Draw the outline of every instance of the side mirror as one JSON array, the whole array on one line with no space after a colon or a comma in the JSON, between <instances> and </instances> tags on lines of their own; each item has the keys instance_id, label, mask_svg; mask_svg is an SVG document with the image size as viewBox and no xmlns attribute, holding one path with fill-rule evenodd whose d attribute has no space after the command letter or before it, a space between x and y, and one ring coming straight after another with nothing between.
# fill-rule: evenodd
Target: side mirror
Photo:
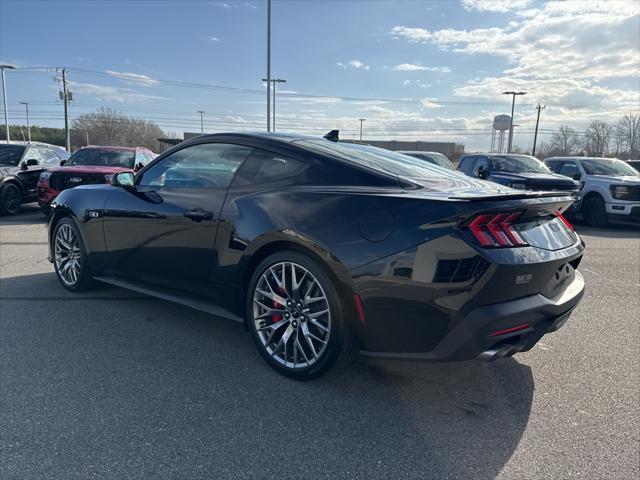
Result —
<instances>
[{"instance_id":1,"label":"side mirror","mask_svg":"<svg viewBox=\"0 0 640 480\"><path fill-rule=\"evenodd\" d=\"M133 189L135 182L134 174L131 172L120 172L115 174L111 176L110 185L115 186L129 190Z\"/></svg>"},{"instance_id":2,"label":"side mirror","mask_svg":"<svg viewBox=\"0 0 640 480\"><path fill-rule=\"evenodd\" d=\"M576 181L581 179L581 174L579 173L574 173L572 177Z\"/></svg>"},{"instance_id":3,"label":"side mirror","mask_svg":"<svg viewBox=\"0 0 640 480\"><path fill-rule=\"evenodd\" d=\"M25 169L31 166L35 166L39 165L39 163L37 159L30 158L32 159L27 159L22 163L22 167Z\"/></svg>"},{"instance_id":4,"label":"side mirror","mask_svg":"<svg viewBox=\"0 0 640 480\"><path fill-rule=\"evenodd\" d=\"M66 164L67 160L63 159L64 160L60 160L59 164L60 166L64 166Z\"/></svg>"},{"instance_id":5,"label":"side mirror","mask_svg":"<svg viewBox=\"0 0 640 480\"><path fill-rule=\"evenodd\" d=\"M486 179L487 175L487 174L486 170L482 167L480 167L477 174L478 178L482 179Z\"/></svg>"}]
</instances>

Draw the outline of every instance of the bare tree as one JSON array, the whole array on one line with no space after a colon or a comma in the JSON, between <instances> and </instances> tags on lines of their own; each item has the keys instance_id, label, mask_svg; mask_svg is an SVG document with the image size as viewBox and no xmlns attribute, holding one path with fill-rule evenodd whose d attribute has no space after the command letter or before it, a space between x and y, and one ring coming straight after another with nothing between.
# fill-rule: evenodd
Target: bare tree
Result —
<instances>
[{"instance_id":1,"label":"bare tree","mask_svg":"<svg viewBox=\"0 0 640 480\"><path fill-rule=\"evenodd\" d=\"M616 138L620 145L620 151L624 153L628 158L637 158L640 150L640 116L628 114L622 117L616 126Z\"/></svg>"},{"instance_id":2,"label":"bare tree","mask_svg":"<svg viewBox=\"0 0 640 480\"><path fill-rule=\"evenodd\" d=\"M610 126L604 122L597 120L591 123L589 127L585 130L584 147L588 154L592 156L600 157L604 156L608 153L612 130Z\"/></svg>"},{"instance_id":3,"label":"bare tree","mask_svg":"<svg viewBox=\"0 0 640 480\"><path fill-rule=\"evenodd\" d=\"M572 128L566 125L562 125L557 131L553 133L550 144L547 148L549 153L553 155L564 156L572 155L577 153L580 147L580 140L576 131Z\"/></svg>"},{"instance_id":4,"label":"bare tree","mask_svg":"<svg viewBox=\"0 0 640 480\"><path fill-rule=\"evenodd\" d=\"M89 144L98 145L139 146L158 150L158 138L165 136L164 132L153 122L125 116L114 109L109 107L102 107L93 113L83 114L72 122L72 144L77 146Z\"/></svg>"}]
</instances>

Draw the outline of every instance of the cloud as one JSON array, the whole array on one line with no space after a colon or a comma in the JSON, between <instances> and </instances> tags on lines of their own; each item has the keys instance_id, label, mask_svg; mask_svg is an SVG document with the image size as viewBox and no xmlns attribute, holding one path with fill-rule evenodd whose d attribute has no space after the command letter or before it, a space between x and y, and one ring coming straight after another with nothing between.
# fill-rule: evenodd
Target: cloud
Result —
<instances>
[{"instance_id":1,"label":"cloud","mask_svg":"<svg viewBox=\"0 0 640 480\"><path fill-rule=\"evenodd\" d=\"M403 63L393 67L393 70L398 71L403 71L407 72L414 71L424 71L444 73L448 73L451 71L449 67L432 67L422 66L421 64L417 64Z\"/></svg>"},{"instance_id":2,"label":"cloud","mask_svg":"<svg viewBox=\"0 0 640 480\"><path fill-rule=\"evenodd\" d=\"M349 62L349 65L357 69L361 69L368 70L370 69L370 66L364 63L357 59L354 59Z\"/></svg>"},{"instance_id":3,"label":"cloud","mask_svg":"<svg viewBox=\"0 0 640 480\"><path fill-rule=\"evenodd\" d=\"M248 2L244 2L236 0L226 2L209 2L209 5L227 10L238 8L247 8L253 10L257 10L258 6L252 3Z\"/></svg>"},{"instance_id":4,"label":"cloud","mask_svg":"<svg viewBox=\"0 0 640 480\"><path fill-rule=\"evenodd\" d=\"M210 36L209 39L209 41L214 42L219 42L220 40L219 38L214 36Z\"/></svg>"},{"instance_id":5,"label":"cloud","mask_svg":"<svg viewBox=\"0 0 640 480\"><path fill-rule=\"evenodd\" d=\"M461 0L461 4L466 10L470 11L477 10L475 11L497 12L504 13L513 10L519 10L527 7L531 0Z\"/></svg>"},{"instance_id":6,"label":"cloud","mask_svg":"<svg viewBox=\"0 0 640 480\"><path fill-rule=\"evenodd\" d=\"M110 70L104 71L111 76L119 78L134 83L138 83L146 86L150 86L159 84L159 81L150 77L146 75L127 72L121 72Z\"/></svg>"},{"instance_id":7,"label":"cloud","mask_svg":"<svg viewBox=\"0 0 640 480\"><path fill-rule=\"evenodd\" d=\"M511 67L505 73L513 76L536 78L556 78L560 76L600 79L611 77L637 76L640 62L640 37L639 26L640 2L616 2L613 9L610 2L584 2L548 2L540 9L532 9L522 12L523 20L515 26L481 28L469 30L444 29L433 31L418 27L396 26L390 32L393 37L415 43L433 44L443 50L472 55L485 54L505 58Z\"/></svg>"},{"instance_id":8,"label":"cloud","mask_svg":"<svg viewBox=\"0 0 640 480\"><path fill-rule=\"evenodd\" d=\"M77 94L85 94L105 102L112 101L120 103L146 102L160 100L167 100L166 97L144 94L139 93L132 89L128 88L117 88L119 87L69 81L70 90L77 96Z\"/></svg>"}]
</instances>

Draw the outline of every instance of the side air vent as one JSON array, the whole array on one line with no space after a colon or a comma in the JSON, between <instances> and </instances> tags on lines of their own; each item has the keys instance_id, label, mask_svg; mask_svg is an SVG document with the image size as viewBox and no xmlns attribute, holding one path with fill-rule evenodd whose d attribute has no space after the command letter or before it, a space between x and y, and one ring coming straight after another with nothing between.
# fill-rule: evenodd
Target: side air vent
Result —
<instances>
[{"instance_id":1,"label":"side air vent","mask_svg":"<svg viewBox=\"0 0 640 480\"><path fill-rule=\"evenodd\" d=\"M433 280L434 283L449 283L466 282L481 276L487 269L490 263L478 256L469 258L457 259L439 260L437 265L435 274Z\"/></svg>"}]
</instances>

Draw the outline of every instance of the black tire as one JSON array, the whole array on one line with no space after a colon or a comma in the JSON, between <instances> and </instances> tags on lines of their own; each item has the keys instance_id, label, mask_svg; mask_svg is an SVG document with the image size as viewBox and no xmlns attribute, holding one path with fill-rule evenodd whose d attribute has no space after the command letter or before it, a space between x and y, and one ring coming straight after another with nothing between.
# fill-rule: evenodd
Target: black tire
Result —
<instances>
[{"instance_id":1,"label":"black tire","mask_svg":"<svg viewBox=\"0 0 640 480\"><path fill-rule=\"evenodd\" d=\"M582 215L584 220L588 225L598 227L606 227L608 223L608 218L606 212L604 200L599 196L591 196L585 200L582 206Z\"/></svg>"},{"instance_id":2,"label":"black tire","mask_svg":"<svg viewBox=\"0 0 640 480\"><path fill-rule=\"evenodd\" d=\"M357 354L357 346L351 318L353 309L349 307L337 288L331 275L316 261L308 256L296 251L281 251L269 256L258 265L253 274L247 290L246 307L247 323L259 352L268 364L280 374L296 380L308 380L319 377L334 368L348 365ZM307 293L289 295L290 287L278 293L291 299L299 299L303 306L298 310L289 310L285 313L286 306L282 304L282 315L274 316L256 320L256 310L264 308L259 304L254 309L254 295L263 295L256 291L270 276L270 266L277 268L281 265L287 266L295 265L308 272L298 279L301 284L299 290ZM271 326L257 327L256 322L273 324L287 322L274 333L274 338L279 339L291 328L289 348L294 350L287 352L286 347L278 353L268 351L269 346L277 346L275 339L272 344L266 343L262 335L267 336L271 334ZM316 326L321 317L313 318L322 309L328 310L328 329L325 333ZM323 335L327 342L323 344L313 340ZM307 304L303 298L314 300L315 305ZM299 360L300 365L294 368L295 354ZM319 286L308 286L312 280L316 281ZM283 358L292 358L289 367ZM318 349L318 354L312 362L311 358ZM325 299L318 301L317 297L323 295ZM274 301L273 309L280 305ZM284 319L288 312L290 320ZM260 302L269 300L265 296ZM263 328L261 333L257 328Z\"/></svg>"},{"instance_id":3,"label":"black tire","mask_svg":"<svg viewBox=\"0 0 640 480\"><path fill-rule=\"evenodd\" d=\"M65 289L75 292L87 291L95 286L95 281L94 281L85 247L78 229L74 221L70 217L65 217L56 224L52 239L52 253L54 268L58 279ZM73 253L73 259L78 261L79 265L76 275L70 279L66 273L64 260L59 260L59 258L65 258L65 255L58 255L58 235L62 236L70 228L74 235L77 243L77 253ZM60 246L63 251L65 249Z\"/></svg>"},{"instance_id":4,"label":"black tire","mask_svg":"<svg viewBox=\"0 0 640 480\"><path fill-rule=\"evenodd\" d=\"M0 189L0 215L14 215L20 212L22 201L22 193L19 187L15 184L11 182L7 182Z\"/></svg>"}]
</instances>

